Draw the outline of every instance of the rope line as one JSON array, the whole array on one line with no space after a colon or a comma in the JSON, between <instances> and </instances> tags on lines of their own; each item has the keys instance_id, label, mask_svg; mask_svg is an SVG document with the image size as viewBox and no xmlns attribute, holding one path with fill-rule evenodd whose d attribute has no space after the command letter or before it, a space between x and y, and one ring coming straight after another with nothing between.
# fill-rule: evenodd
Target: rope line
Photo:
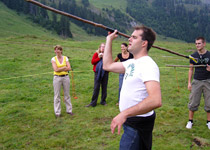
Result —
<instances>
[{"instance_id":1,"label":"rope line","mask_svg":"<svg viewBox=\"0 0 210 150\"><path fill-rule=\"evenodd\" d=\"M20 78L31 77L44 74L53 74L53 71L50 72L42 73L39 74L27 75L15 77L6 78L0 79L0 81L4 80L15 79ZM93 70L88 70L86 71L71 71L74 72L88 72Z\"/></svg>"},{"instance_id":2,"label":"rope line","mask_svg":"<svg viewBox=\"0 0 210 150\"><path fill-rule=\"evenodd\" d=\"M0 81L6 80L13 79L23 78L36 76L46 74L53 74L53 71L49 72L37 74L27 75L22 76L12 77L0 79ZM70 71L76 73L86 72L90 72L91 71L92 73L93 70L88 70L84 71L85 70L81 71ZM173 67L159 67L159 69L170 69ZM183 67L179 68L180 69L189 69L187 68L183 68L185 67L181 68Z\"/></svg>"},{"instance_id":3,"label":"rope line","mask_svg":"<svg viewBox=\"0 0 210 150\"><path fill-rule=\"evenodd\" d=\"M6 78L0 79L0 81L3 80L15 79L19 78L30 77L39 75L41 74L35 74L31 75L28 75L15 77ZM52 72L40 73L43 74L47 74L51 73L52 74L54 72L50 71Z\"/></svg>"}]
</instances>

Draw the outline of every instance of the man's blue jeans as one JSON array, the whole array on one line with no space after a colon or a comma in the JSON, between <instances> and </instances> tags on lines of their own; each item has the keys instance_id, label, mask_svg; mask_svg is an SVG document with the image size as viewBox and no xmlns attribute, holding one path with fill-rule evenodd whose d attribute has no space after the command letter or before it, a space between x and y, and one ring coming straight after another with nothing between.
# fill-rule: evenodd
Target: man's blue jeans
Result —
<instances>
[{"instance_id":1,"label":"man's blue jeans","mask_svg":"<svg viewBox=\"0 0 210 150\"><path fill-rule=\"evenodd\" d=\"M126 122L123 124L124 132L124 133L121 138L120 145L120 150L151 150L152 148L152 133L154 126L156 115L156 114L154 111L153 115L146 117L133 117L127 118Z\"/></svg>"},{"instance_id":2,"label":"man's blue jeans","mask_svg":"<svg viewBox=\"0 0 210 150\"><path fill-rule=\"evenodd\" d=\"M120 143L120 150L139 150L139 135L137 130L124 124L123 126L124 132L121 138Z\"/></svg>"}]
</instances>

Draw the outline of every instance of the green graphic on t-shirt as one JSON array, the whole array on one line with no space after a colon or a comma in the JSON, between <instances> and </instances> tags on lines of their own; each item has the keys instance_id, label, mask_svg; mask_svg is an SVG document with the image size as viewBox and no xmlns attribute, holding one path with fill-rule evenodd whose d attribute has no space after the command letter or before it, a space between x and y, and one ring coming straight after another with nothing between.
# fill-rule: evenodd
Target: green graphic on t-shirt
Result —
<instances>
[{"instance_id":1,"label":"green graphic on t-shirt","mask_svg":"<svg viewBox=\"0 0 210 150\"><path fill-rule=\"evenodd\" d=\"M126 80L128 76L133 77L134 72L135 68L135 64L133 63L131 63L127 68L128 72L127 70L125 76L125 80Z\"/></svg>"}]
</instances>

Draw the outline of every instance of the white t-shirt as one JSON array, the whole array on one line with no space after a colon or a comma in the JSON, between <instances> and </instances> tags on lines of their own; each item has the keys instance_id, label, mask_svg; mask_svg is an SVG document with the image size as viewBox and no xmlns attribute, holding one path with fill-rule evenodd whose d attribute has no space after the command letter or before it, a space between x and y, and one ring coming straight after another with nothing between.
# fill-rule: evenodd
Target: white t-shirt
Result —
<instances>
[{"instance_id":1,"label":"white t-shirt","mask_svg":"<svg viewBox=\"0 0 210 150\"><path fill-rule=\"evenodd\" d=\"M159 69L157 65L150 56L145 56L138 59L130 59L126 61L122 62L124 67L125 67L125 73L123 81L123 83L120 95L120 103L119 107L121 111L125 110L137 104L143 100L148 96L147 90L145 85L144 82L149 81L155 81L160 82L160 76ZM139 116L144 117L151 116L154 112L153 110L145 114L140 115L136 115Z\"/></svg>"}]
</instances>

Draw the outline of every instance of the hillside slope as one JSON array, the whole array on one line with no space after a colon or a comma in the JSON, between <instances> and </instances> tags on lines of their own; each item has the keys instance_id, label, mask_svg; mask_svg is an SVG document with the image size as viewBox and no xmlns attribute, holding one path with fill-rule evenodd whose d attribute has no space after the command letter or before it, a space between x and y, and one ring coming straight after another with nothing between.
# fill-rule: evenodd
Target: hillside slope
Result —
<instances>
[{"instance_id":1,"label":"hillside slope","mask_svg":"<svg viewBox=\"0 0 210 150\"><path fill-rule=\"evenodd\" d=\"M41 36L45 35L58 37L57 36L56 34L52 34L51 32L46 30L42 28L36 24L34 24L24 16L22 15L18 15L16 12L9 9L1 2L0 3L0 37L16 36L27 35L36 35Z\"/></svg>"},{"instance_id":2,"label":"hillside slope","mask_svg":"<svg viewBox=\"0 0 210 150\"><path fill-rule=\"evenodd\" d=\"M18 13L8 8L1 2L0 3L0 21L1 19L0 26L0 36L2 37L19 36L28 35L43 36L47 36L59 38L59 36L54 32L45 29L39 25L34 23L28 18L28 16L21 14L23 13ZM73 39L70 40L81 41L88 41L98 39L104 40L105 36L97 36L90 34L87 33L82 27L75 24L71 21L70 20L71 27L71 31L73 35ZM180 41L175 39L162 36L158 36L158 40L171 41ZM97 5L99 5L104 4L100 1L98 1ZM132 34L130 33L132 32L127 30L127 34ZM112 7L115 7L116 3L113 3ZM95 9L100 9L100 8L95 6L94 5ZM122 1L122 3L126 2ZM122 4L120 7L123 5L125 4ZM108 2L107 5L108 7ZM96 22L99 23L101 22Z\"/></svg>"},{"instance_id":3,"label":"hillside slope","mask_svg":"<svg viewBox=\"0 0 210 150\"><path fill-rule=\"evenodd\" d=\"M14 36L23 36L27 35L38 36L45 36L49 37L60 38L56 33L48 30L44 28L37 24L33 23L32 22L27 16L12 10L8 8L1 2L0 3L0 38L4 38ZM104 38L105 37L97 37L93 35L88 35L82 28L78 26L73 23L71 23L71 30L74 37L72 40L78 40L80 41Z\"/></svg>"},{"instance_id":4,"label":"hillside slope","mask_svg":"<svg viewBox=\"0 0 210 150\"><path fill-rule=\"evenodd\" d=\"M93 5L98 8L113 8L111 7L121 10L122 12L126 12L127 2L127 0L113 0L115 1L111 0L105 0L107 1L101 0L89 0L89 2Z\"/></svg>"},{"instance_id":5,"label":"hillside slope","mask_svg":"<svg viewBox=\"0 0 210 150\"><path fill-rule=\"evenodd\" d=\"M91 4L92 4L96 7L101 8L110 9L114 8L118 10L132 18L136 22L144 24L144 25L152 27L157 33L169 37L171 37L189 42L193 42L196 37L201 36L206 37L207 41L210 41L210 27L209 23L210 19L210 1L208 0L166 0L168 1L160 0L123 0L119 2L118 0L113 2L109 0L105 2L102 0L89 0Z\"/></svg>"},{"instance_id":6,"label":"hillside slope","mask_svg":"<svg viewBox=\"0 0 210 150\"><path fill-rule=\"evenodd\" d=\"M210 9L207 1L203 0L170 0L166 1L162 0L126 0L118 1L120 0L113 1L109 0L105 1L99 0L62 0L58 1L46 0L37 0L47 5L82 18L116 29L129 35L133 27L137 24L143 24L153 28L159 35L163 35L167 37L171 37L192 43L197 36L205 36L208 42L210 39L210 27L209 23L210 17ZM16 0L16 4L15 6L12 0L1 0L10 8L27 15L30 14L30 19L41 26L52 31L63 37L71 37L76 34L75 39L81 39L83 33L85 38L87 35L98 36L107 36L107 31L70 18L71 24L69 24L69 19L59 15L57 15L39 7L37 7L22 0ZM6 26L12 26L11 23L6 23ZM72 22L77 26L71 26ZM5 22L10 21L4 18Z\"/></svg>"}]
</instances>

